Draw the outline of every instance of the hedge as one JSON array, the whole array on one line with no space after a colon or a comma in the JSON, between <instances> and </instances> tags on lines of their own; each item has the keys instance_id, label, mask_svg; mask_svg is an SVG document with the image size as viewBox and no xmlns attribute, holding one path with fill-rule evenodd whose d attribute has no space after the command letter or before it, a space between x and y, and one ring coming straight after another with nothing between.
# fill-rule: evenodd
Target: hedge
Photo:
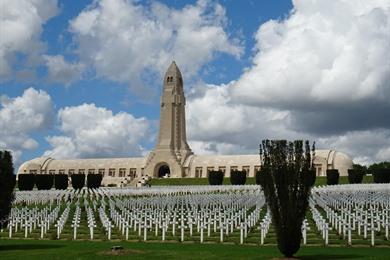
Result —
<instances>
[{"instance_id":1,"label":"hedge","mask_svg":"<svg viewBox=\"0 0 390 260\"><path fill-rule=\"evenodd\" d=\"M35 176L35 183L38 190L50 190L53 186L53 182L54 176L50 174L39 174Z\"/></svg>"},{"instance_id":2,"label":"hedge","mask_svg":"<svg viewBox=\"0 0 390 260\"><path fill-rule=\"evenodd\" d=\"M210 185L222 185L223 181L224 173L221 171L210 171L208 175L208 180Z\"/></svg>"},{"instance_id":3,"label":"hedge","mask_svg":"<svg viewBox=\"0 0 390 260\"><path fill-rule=\"evenodd\" d=\"M102 174L88 174L87 177L87 187L90 188L99 188L101 185L101 183L103 176Z\"/></svg>"},{"instance_id":4,"label":"hedge","mask_svg":"<svg viewBox=\"0 0 390 260\"><path fill-rule=\"evenodd\" d=\"M244 185L246 182L246 171L244 171L232 170L230 174L230 181L232 185Z\"/></svg>"},{"instance_id":5,"label":"hedge","mask_svg":"<svg viewBox=\"0 0 390 260\"><path fill-rule=\"evenodd\" d=\"M362 172L355 169L348 169L348 182L351 184L362 183L363 177L363 176Z\"/></svg>"},{"instance_id":6,"label":"hedge","mask_svg":"<svg viewBox=\"0 0 390 260\"><path fill-rule=\"evenodd\" d=\"M33 174L19 174L18 177L18 186L19 190L33 190L35 182L34 179L35 179L35 175Z\"/></svg>"},{"instance_id":7,"label":"hedge","mask_svg":"<svg viewBox=\"0 0 390 260\"><path fill-rule=\"evenodd\" d=\"M58 174L54 175L54 185L55 189L59 190L63 190L67 189L68 185L68 175L64 174Z\"/></svg>"},{"instance_id":8,"label":"hedge","mask_svg":"<svg viewBox=\"0 0 390 260\"><path fill-rule=\"evenodd\" d=\"M85 183L85 174L72 174L71 177L72 183L72 187L75 189L80 189L84 187Z\"/></svg>"},{"instance_id":9,"label":"hedge","mask_svg":"<svg viewBox=\"0 0 390 260\"><path fill-rule=\"evenodd\" d=\"M339 183L339 173L337 169L328 169L326 172L327 181L327 185L335 185Z\"/></svg>"},{"instance_id":10,"label":"hedge","mask_svg":"<svg viewBox=\"0 0 390 260\"><path fill-rule=\"evenodd\" d=\"M376 183L390 183L390 169L388 168L382 168L378 169L375 169L373 172L373 182Z\"/></svg>"}]
</instances>

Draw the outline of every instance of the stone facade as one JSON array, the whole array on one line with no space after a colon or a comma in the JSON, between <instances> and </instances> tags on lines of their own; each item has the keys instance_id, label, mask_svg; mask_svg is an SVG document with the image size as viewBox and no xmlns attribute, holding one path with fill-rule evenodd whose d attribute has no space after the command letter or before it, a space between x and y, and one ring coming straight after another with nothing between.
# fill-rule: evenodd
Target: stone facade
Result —
<instances>
[{"instance_id":1,"label":"stone facade","mask_svg":"<svg viewBox=\"0 0 390 260\"><path fill-rule=\"evenodd\" d=\"M246 170L249 177L255 176L255 172L261 167L259 155L214 155L210 156L194 155L187 142L186 133L185 106L186 102L184 92L182 75L175 62L172 62L165 75L163 85L163 91L160 102L160 126L158 140L154 149L146 158L123 158L89 159L61 160L45 157L37 158L26 162L18 169L18 174L32 173L37 174L67 174L80 173L89 174L100 173L104 175L103 184L125 184L135 178L147 175L157 178L169 175L172 178L197 177L207 177L207 172L211 170L221 170L225 172L225 176L229 178L231 170ZM318 176L325 176L327 169L338 169L341 176L347 175L347 170L352 168L352 160L345 154L332 150L317 150L314 162Z\"/></svg>"}]
</instances>

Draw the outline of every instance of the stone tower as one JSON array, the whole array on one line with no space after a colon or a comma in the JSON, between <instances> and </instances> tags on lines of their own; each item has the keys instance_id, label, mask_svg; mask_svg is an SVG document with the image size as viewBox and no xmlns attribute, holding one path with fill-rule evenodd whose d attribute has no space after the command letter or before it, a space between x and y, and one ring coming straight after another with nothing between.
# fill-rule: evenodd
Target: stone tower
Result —
<instances>
[{"instance_id":1,"label":"stone tower","mask_svg":"<svg viewBox=\"0 0 390 260\"><path fill-rule=\"evenodd\" d=\"M192 152L187 142L186 133L185 108L185 99L183 85L183 81L181 73L174 60L169 67L165 75L163 85L163 91L160 102L160 125L158 139L155 149L148 156L144 170L144 174L150 175L154 177L160 177L168 172L171 177L183 177L183 165L188 156L192 154Z\"/></svg>"}]
</instances>

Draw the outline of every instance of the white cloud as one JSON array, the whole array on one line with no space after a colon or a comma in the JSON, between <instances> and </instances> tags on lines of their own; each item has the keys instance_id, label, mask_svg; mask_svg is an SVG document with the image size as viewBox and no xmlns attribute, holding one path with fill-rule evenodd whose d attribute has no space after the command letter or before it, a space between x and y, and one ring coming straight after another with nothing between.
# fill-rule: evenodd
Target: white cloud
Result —
<instances>
[{"instance_id":1,"label":"white cloud","mask_svg":"<svg viewBox=\"0 0 390 260\"><path fill-rule=\"evenodd\" d=\"M65 134L62 136L51 136L46 139L53 148L45 152L45 156L51 156L55 158L74 158L107 157L130 156L141 155L143 151L143 147L139 144L149 136L149 122L144 118L135 118L130 114L122 112L115 114L111 111L105 108L97 107L93 104L84 104L76 107L65 107L58 112L58 116L60 123L60 130Z\"/></svg>"},{"instance_id":2,"label":"white cloud","mask_svg":"<svg viewBox=\"0 0 390 260\"><path fill-rule=\"evenodd\" d=\"M6 96L1 96L0 117L0 149L8 149L14 151L14 157L19 158L24 150L32 150L38 148L38 142L31 137L31 134L40 130L49 128L51 126L53 119L53 105L50 96L45 91L29 88L24 91L23 95L15 98L10 98Z\"/></svg>"},{"instance_id":3,"label":"white cloud","mask_svg":"<svg viewBox=\"0 0 390 260\"><path fill-rule=\"evenodd\" d=\"M230 90L231 85L227 85L217 86L209 85L197 90L202 94L195 94L192 98L190 95L187 104L187 115L188 139L194 142L203 142L203 144L198 144L200 150L211 150L207 147L212 147L212 150L218 153L225 151L231 154L233 149L225 149L229 146L238 150L234 153L253 151L257 151L259 141L266 138L294 138L302 135L286 127L290 120L290 112L276 109L254 107L243 104L236 103L232 100ZM217 143L224 144L219 147Z\"/></svg>"},{"instance_id":4,"label":"white cloud","mask_svg":"<svg viewBox=\"0 0 390 260\"><path fill-rule=\"evenodd\" d=\"M51 56L49 55L43 55L44 60L45 59L48 70L48 80L51 82L61 83L67 85L68 85L77 80L81 79L81 74L85 68L84 64L76 62L68 62L64 60L64 56L60 55Z\"/></svg>"},{"instance_id":5,"label":"white cloud","mask_svg":"<svg viewBox=\"0 0 390 260\"><path fill-rule=\"evenodd\" d=\"M226 20L225 11L219 4L208 1L199 1L194 5L186 5L183 9L177 10L157 2L153 2L147 6L142 6L137 2L121 0L105 0L96 2L86 9L70 22L70 29L78 46L77 51L83 63L92 65L98 76L104 77L117 82L126 83L140 92L144 91L148 83L155 84L154 80L160 79L162 73L174 58L179 65L182 71L187 78L197 73L201 67L211 60L216 53L225 53L238 57L242 54L242 49L235 39L231 39L224 29Z\"/></svg>"},{"instance_id":6,"label":"white cloud","mask_svg":"<svg viewBox=\"0 0 390 260\"><path fill-rule=\"evenodd\" d=\"M244 153L253 154L253 150L249 150L242 146L228 143L224 143L200 141L190 141L189 144L192 150L195 154L202 155L211 155L218 154L222 155L231 154L242 154Z\"/></svg>"},{"instance_id":7,"label":"white cloud","mask_svg":"<svg viewBox=\"0 0 390 260\"><path fill-rule=\"evenodd\" d=\"M306 131L297 131L293 121L291 121L291 111L269 108L254 107L244 104L235 103L230 93L228 84L222 86L206 86L199 90L195 90L195 96L189 98L187 108L187 122L189 143L194 152L198 154L254 154L258 152L258 146L262 139L305 139L316 142L317 149L331 149L343 152L350 156L356 163L367 164L380 161L390 161L390 129L352 130L333 135L323 135Z\"/></svg>"},{"instance_id":8,"label":"white cloud","mask_svg":"<svg viewBox=\"0 0 390 260\"><path fill-rule=\"evenodd\" d=\"M256 152L259 142L263 139L302 139L317 140L317 146L322 149L335 149L349 154L356 162L365 163L390 159L389 153L390 141L390 54L390 3L386 1L306 1L298 0L293 2L295 8L288 17L279 21L271 20L261 25L256 34L256 52L253 58L253 63L237 80L225 85L194 88L188 100L188 133L198 151L218 153L222 151L227 153Z\"/></svg>"},{"instance_id":9,"label":"white cloud","mask_svg":"<svg viewBox=\"0 0 390 260\"><path fill-rule=\"evenodd\" d=\"M43 25L52 17L58 13L57 0L0 0L0 76L3 80L15 77L15 67L19 66L19 72L26 74L26 70L32 69L39 63L41 54L45 49L45 45L40 39ZM24 59L17 58L16 55L24 55Z\"/></svg>"},{"instance_id":10,"label":"white cloud","mask_svg":"<svg viewBox=\"0 0 390 260\"><path fill-rule=\"evenodd\" d=\"M317 106L322 103L329 104L357 103L369 99L375 99L381 102L390 103L390 90L388 82L390 81L390 2L383 0L367 1L363 0L351 1L311 1L295 0L294 5L294 10L287 19L278 21L272 20L262 24L256 34L257 52L253 60L253 66L246 71L236 83L234 94L244 102L259 106L269 105L281 107L308 106Z\"/></svg>"}]
</instances>

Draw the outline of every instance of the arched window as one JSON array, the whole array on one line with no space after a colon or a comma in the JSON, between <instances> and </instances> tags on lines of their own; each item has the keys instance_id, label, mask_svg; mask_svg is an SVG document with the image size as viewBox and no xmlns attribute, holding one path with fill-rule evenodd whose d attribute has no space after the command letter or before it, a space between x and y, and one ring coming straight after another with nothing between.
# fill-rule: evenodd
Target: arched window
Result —
<instances>
[{"instance_id":1,"label":"arched window","mask_svg":"<svg viewBox=\"0 0 390 260\"><path fill-rule=\"evenodd\" d=\"M173 77L167 77L167 83L173 82Z\"/></svg>"}]
</instances>

